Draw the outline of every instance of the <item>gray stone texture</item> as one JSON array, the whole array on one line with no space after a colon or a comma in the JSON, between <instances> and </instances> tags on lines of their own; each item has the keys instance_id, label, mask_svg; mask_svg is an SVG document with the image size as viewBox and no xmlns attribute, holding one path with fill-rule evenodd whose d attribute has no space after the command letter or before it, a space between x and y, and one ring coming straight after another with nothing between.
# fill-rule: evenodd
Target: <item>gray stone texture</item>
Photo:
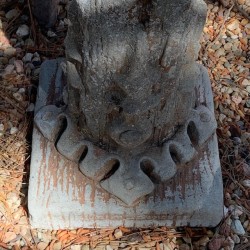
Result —
<instances>
[{"instance_id":1,"label":"gray stone texture","mask_svg":"<svg viewBox=\"0 0 250 250\"><path fill-rule=\"evenodd\" d=\"M53 26L55 23L57 19L58 11L58 6L59 0L32 0L32 6L33 12L40 25L42 25L48 28Z\"/></svg>"},{"instance_id":2,"label":"gray stone texture","mask_svg":"<svg viewBox=\"0 0 250 250\"><path fill-rule=\"evenodd\" d=\"M120 0L94 1L72 0L68 14L71 22L65 43L66 49L66 60L58 60L47 62L42 66L36 111L32 155L29 200L29 209L33 226L45 228L80 227L100 227L124 225L129 226L176 225L213 226L218 223L223 213L222 183L215 130L216 124L213 112L213 101L210 83L206 69L196 62L199 46L199 39L206 16L206 6L202 0Z\"/></svg>"}]
</instances>

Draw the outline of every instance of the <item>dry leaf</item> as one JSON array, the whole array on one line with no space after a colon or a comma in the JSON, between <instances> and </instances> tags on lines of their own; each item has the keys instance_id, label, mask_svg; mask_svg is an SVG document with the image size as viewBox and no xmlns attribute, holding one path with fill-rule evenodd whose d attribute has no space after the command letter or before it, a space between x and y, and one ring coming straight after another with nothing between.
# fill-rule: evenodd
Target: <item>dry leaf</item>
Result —
<instances>
[{"instance_id":1,"label":"dry leaf","mask_svg":"<svg viewBox=\"0 0 250 250\"><path fill-rule=\"evenodd\" d=\"M160 247L159 243L157 241L156 243L156 250L161 250Z\"/></svg>"},{"instance_id":2,"label":"dry leaf","mask_svg":"<svg viewBox=\"0 0 250 250\"><path fill-rule=\"evenodd\" d=\"M124 233L130 233L131 231L131 230L125 227L119 227L120 230Z\"/></svg>"}]
</instances>

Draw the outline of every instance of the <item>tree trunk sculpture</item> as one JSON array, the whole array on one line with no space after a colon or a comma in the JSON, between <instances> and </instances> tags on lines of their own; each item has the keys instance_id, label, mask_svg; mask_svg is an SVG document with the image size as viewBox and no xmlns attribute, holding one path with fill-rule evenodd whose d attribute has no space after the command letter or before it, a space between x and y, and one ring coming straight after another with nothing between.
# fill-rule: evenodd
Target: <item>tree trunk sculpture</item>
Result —
<instances>
[{"instance_id":1,"label":"tree trunk sculpture","mask_svg":"<svg viewBox=\"0 0 250 250\"><path fill-rule=\"evenodd\" d=\"M223 215L223 191L218 149L215 131L216 125L210 81L206 69L197 62L199 47L199 40L206 17L206 4L201 0L72 0L69 9L70 24L65 42L66 52L66 60L58 59L45 62L41 68L33 136L29 193L29 209L32 226L49 229L89 227L114 227L122 225L132 227L165 226L216 226Z\"/></svg>"},{"instance_id":2,"label":"tree trunk sculpture","mask_svg":"<svg viewBox=\"0 0 250 250\"><path fill-rule=\"evenodd\" d=\"M177 172L198 157L206 144L215 133L216 123L213 112L213 101L209 79L205 68L196 62L199 49L199 40L206 17L206 7L203 0L72 0L69 11L70 25L65 43L66 49L66 74L67 84L63 92L61 102L56 105L48 105L39 110L34 121L45 138L54 142L59 153L71 161L77 162L83 175L93 180L105 190L128 206L134 206L152 192L157 186L173 178Z\"/></svg>"}]
</instances>

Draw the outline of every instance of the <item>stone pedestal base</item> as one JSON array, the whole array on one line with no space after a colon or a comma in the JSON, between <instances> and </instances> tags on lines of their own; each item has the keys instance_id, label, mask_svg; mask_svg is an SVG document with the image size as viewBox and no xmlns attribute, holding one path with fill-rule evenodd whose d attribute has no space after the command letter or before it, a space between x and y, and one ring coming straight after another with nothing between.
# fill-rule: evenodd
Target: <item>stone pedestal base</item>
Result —
<instances>
[{"instance_id":1,"label":"stone pedestal base","mask_svg":"<svg viewBox=\"0 0 250 250\"><path fill-rule=\"evenodd\" d=\"M38 130L34 128L33 136L31 166L28 202L31 225L33 228L54 229L86 227L116 227L121 225L129 227L174 226L216 226L223 216L223 190L216 135L214 135L200 152L199 157L185 166L178 169L176 175L171 179L163 183L156 185L154 192L148 195L135 206L128 206L105 191L98 184L87 178L80 172L78 165L68 160L57 152L54 144L45 139ZM52 60L43 64L41 71L40 82L36 111L45 105L54 104L59 105L64 81L60 64L63 60Z\"/></svg>"}]
</instances>

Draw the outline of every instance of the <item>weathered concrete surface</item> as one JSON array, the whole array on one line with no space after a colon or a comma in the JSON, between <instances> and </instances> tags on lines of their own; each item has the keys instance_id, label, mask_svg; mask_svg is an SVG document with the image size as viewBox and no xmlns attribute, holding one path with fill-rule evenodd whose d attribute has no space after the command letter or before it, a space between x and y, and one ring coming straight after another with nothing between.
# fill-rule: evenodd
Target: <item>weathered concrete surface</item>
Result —
<instances>
[{"instance_id":1,"label":"weathered concrete surface","mask_svg":"<svg viewBox=\"0 0 250 250\"><path fill-rule=\"evenodd\" d=\"M85 227L113 227L121 225L141 227L162 225L173 226L189 225L194 226L215 226L223 216L223 195L222 182L218 154L217 141L215 135L211 136L208 141L198 148L198 155L182 166L176 165L176 171L172 178L168 178L158 181L151 178L154 188L142 196L136 204L125 205L127 197L117 197L110 189L116 190L115 186L106 186L98 179L88 178L80 172L78 162L70 161L58 152L53 141L49 141L34 127L29 193L29 210L32 227L51 229ZM63 102L63 93L64 79L61 68L62 60L52 60L42 65L36 110L37 114L45 105L54 105L58 108L64 109ZM204 70L199 65L200 71L197 84L194 90L196 107L204 106L213 109L209 80ZM206 129L199 133L200 139L206 138ZM206 114L201 116L201 120L208 122L209 118ZM119 191L119 185L124 185L116 180L115 185ZM128 204L133 194L121 193L128 196ZM65 147L71 148L69 144L65 144ZM150 178L150 173L145 172ZM46 126L46 115L44 119ZM196 144L194 139L192 143Z\"/></svg>"},{"instance_id":2,"label":"weathered concrete surface","mask_svg":"<svg viewBox=\"0 0 250 250\"><path fill-rule=\"evenodd\" d=\"M72 0L69 10L69 18L71 23L65 43L66 47L66 86L63 91L63 97L52 106L50 100L36 113L35 124L44 137L53 143L60 154L69 160L77 163L83 175L96 182L105 190L132 207L154 191L157 185L171 179L177 172L178 168L182 168L199 155L216 130L216 123L213 111L213 102L209 79L205 68L195 62L198 54L199 45L198 41L206 15L206 6L202 0L164 0L94 1ZM48 92L49 97L54 94L53 83ZM200 88L205 90L203 100L199 95ZM48 84L48 79L41 79L42 85Z\"/></svg>"},{"instance_id":3,"label":"weathered concrete surface","mask_svg":"<svg viewBox=\"0 0 250 250\"><path fill-rule=\"evenodd\" d=\"M211 87L206 69L195 62L199 49L199 39L206 16L206 6L202 0L110 0L106 1L72 0L69 10L70 24L65 42L66 52L66 61L61 60L47 62L42 66L36 109L32 155L29 200L29 209L33 226L46 228L79 227L103 227L123 225L128 226L176 225L213 226L217 224L222 216L222 184L215 131L216 125ZM62 63L65 73L65 77L62 70Z\"/></svg>"}]
</instances>

